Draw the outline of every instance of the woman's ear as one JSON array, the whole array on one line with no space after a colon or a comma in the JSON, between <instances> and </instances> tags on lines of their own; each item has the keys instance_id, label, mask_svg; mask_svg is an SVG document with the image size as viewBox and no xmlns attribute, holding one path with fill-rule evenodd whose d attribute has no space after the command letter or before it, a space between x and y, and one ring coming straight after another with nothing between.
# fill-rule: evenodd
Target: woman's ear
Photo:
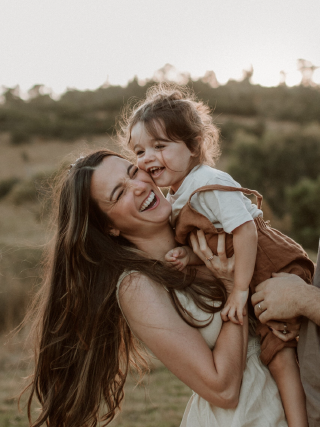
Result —
<instances>
[{"instance_id":1,"label":"woman's ear","mask_svg":"<svg viewBox=\"0 0 320 427\"><path fill-rule=\"evenodd\" d=\"M120 234L120 230L113 228L111 230L110 228L108 232L111 236L115 236L118 237Z\"/></svg>"}]
</instances>

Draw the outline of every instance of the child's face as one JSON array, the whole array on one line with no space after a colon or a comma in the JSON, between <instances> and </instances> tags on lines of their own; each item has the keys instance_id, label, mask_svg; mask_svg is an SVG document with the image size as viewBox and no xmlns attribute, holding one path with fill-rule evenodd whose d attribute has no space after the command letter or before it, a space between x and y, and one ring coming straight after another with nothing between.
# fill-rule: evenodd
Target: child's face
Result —
<instances>
[{"instance_id":1,"label":"child's face","mask_svg":"<svg viewBox=\"0 0 320 427\"><path fill-rule=\"evenodd\" d=\"M143 122L139 122L133 126L131 133L131 138L130 145L137 156L138 163L138 167L150 174L157 186L162 187L170 187L175 192L180 186L185 176L189 173L192 160L194 156L183 141L173 141L169 140L159 125L158 132L161 139L155 140L147 131Z\"/></svg>"}]
</instances>

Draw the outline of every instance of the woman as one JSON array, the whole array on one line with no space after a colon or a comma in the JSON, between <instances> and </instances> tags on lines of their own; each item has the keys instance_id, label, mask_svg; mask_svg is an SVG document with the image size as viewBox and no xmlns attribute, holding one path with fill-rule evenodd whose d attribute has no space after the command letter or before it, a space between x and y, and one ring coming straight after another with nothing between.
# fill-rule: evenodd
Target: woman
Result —
<instances>
[{"instance_id":1,"label":"woman","mask_svg":"<svg viewBox=\"0 0 320 427\"><path fill-rule=\"evenodd\" d=\"M58 197L57 228L53 252L49 254L46 280L37 303L36 331L37 335L35 371L29 401L29 410L34 393L39 399L43 409L33 427L48 423L51 427L96 426L103 399L108 407L103 419L107 423L113 419L123 397L123 388L129 367L145 367L142 341L179 378L195 392L187 408L182 424L187 427L214 426L287 426L277 388L268 371L260 362L257 355L259 345L255 339L250 339L248 356L246 352L247 328L227 322L222 327L219 311L226 299L223 283L217 278L197 277L192 273L185 275L166 266L163 260L166 253L175 246L173 232L169 224L170 206L147 173L139 170L125 159L110 151L99 151L78 160L64 177Z\"/></svg>"}]
</instances>

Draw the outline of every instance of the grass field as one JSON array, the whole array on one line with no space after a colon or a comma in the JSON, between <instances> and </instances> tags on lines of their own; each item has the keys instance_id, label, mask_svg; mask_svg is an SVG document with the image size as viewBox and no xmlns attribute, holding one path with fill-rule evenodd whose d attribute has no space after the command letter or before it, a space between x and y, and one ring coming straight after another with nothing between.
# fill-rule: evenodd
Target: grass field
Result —
<instances>
[{"instance_id":1,"label":"grass field","mask_svg":"<svg viewBox=\"0 0 320 427\"><path fill-rule=\"evenodd\" d=\"M158 361L153 359L153 368L149 376L144 377L144 386L137 386L134 379L129 375L126 386L126 395L122 411L119 415L110 425L116 427L175 427L179 426L186 404L191 395L191 390L181 382ZM24 398L22 402L22 410L20 413L17 406L17 397L23 388L25 383L23 379L31 373L31 366L27 358L27 352L23 346L21 337L11 339L1 336L0 343L1 348L0 353L0 427L29 427L26 410L23 406Z\"/></svg>"},{"instance_id":2,"label":"grass field","mask_svg":"<svg viewBox=\"0 0 320 427\"><path fill-rule=\"evenodd\" d=\"M0 335L0 427L28 427L26 411L19 413L17 406L17 396L23 388L23 377L27 377L32 370L27 360L28 353L23 347L21 337L8 340L4 332L10 330L23 315L33 286L37 281L39 260L43 246L50 237L47 231L47 215L42 215L41 204L38 200L19 202L19 198L11 192L0 200L0 327L3 331ZM192 392L168 371L159 361L155 361L150 376L145 378L145 387L135 387L135 380L129 376L126 386L126 397L121 414L112 422L110 426L127 427L175 427L179 425L187 402ZM10 145L8 136L3 134L0 138L0 182L14 178L26 182L37 174L50 172L56 169L64 157L66 162L71 162L88 148L106 147L117 149L110 138L100 136L87 141L81 140L70 142L33 140L31 143L17 146ZM217 167L224 170L226 163L226 158L222 158ZM268 208L265 203L265 219L272 219L272 215L268 213ZM316 253L310 252L311 259L315 260Z\"/></svg>"},{"instance_id":3,"label":"grass field","mask_svg":"<svg viewBox=\"0 0 320 427\"><path fill-rule=\"evenodd\" d=\"M12 309L11 298L15 299L19 308L24 312L31 288L37 277L37 262L43 246L48 240L49 236L46 232L47 220L40 215L41 207L39 203L13 203L10 194L0 200L0 269L0 310L5 316L5 330L10 330L16 323L17 313ZM186 404L191 394L190 390L167 370L159 361L154 361L154 368L144 382L145 387L136 385L134 378L129 377L126 386L126 395L122 413L109 425L120 427L174 427L179 426ZM91 140L70 142L35 140L28 144L17 146L10 145L6 135L0 135L0 181L12 178L26 180L38 173L49 172L57 168L63 157L71 161L88 148L101 147L116 148L109 138L100 136ZM0 336L0 427L28 427L26 408L20 413L17 406L17 397L25 385L23 378L31 374L31 366L27 359L27 352L23 346L22 337L10 339L3 332Z\"/></svg>"}]
</instances>

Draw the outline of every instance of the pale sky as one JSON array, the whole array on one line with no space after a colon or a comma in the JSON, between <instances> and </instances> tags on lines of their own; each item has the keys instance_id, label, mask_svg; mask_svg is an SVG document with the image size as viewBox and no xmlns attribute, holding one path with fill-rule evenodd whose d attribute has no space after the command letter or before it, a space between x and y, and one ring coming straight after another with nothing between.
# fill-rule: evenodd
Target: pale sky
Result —
<instances>
[{"instance_id":1,"label":"pale sky","mask_svg":"<svg viewBox=\"0 0 320 427\"><path fill-rule=\"evenodd\" d=\"M136 74L140 79L150 78L155 71L167 63L174 65L178 70L191 73L193 77L202 76L208 70L214 70L219 82L224 83L230 78L240 79L243 69L254 66L253 82L269 86L278 85L281 69L287 72L287 83L291 85L299 83L301 76L296 67L297 58L305 58L320 67L320 0L1 0L0 49L0 85L12 87L19 84L24 92L35 84L44 84L60 94L68 87L95 89L108 80L112 84L124 84ZM320 84L320 68L314 73L314 80Z\"/></svg>"}]
</instances>

